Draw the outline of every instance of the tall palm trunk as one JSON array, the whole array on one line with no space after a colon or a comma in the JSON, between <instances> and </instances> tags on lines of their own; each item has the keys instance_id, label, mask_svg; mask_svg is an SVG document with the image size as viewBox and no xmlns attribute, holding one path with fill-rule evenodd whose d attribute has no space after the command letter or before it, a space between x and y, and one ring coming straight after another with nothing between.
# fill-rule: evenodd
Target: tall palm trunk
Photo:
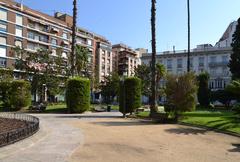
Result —
<instances>
[{"instance_id":1,"label":"tall palm trunk","mask_svg":"<svg viewBox=\"0 0 240 162\"><path fill-rule=\"evenodd\" d=\"M72 38L71 53L71 73L72 77L74 76L75 72L75 53L76 37L76 32L77 16L77 0L73 0L73 19L72 34Z\"/></svg>"},{"instance_id":2,"label":"tall palm trunk","mask_svg":"<svg viewBox=\"0 0 240 162\"><path fill-rule=\"evenodd\" d=\"M151 111L150 115L151 115L157 112L156 101L156 65L155 67L156 61L156 0L152 0L151 17L151 24L152 40L152 59L151 70L152 76L151 93L152 91L150 105Z\"/></svg>"},{"instance_id":3,"label":"tall palm trunk","mask_svg":"<svg viewBox=\"0 0 240 162\"><path fill-rule=\"evenodd\" d=\"M187 71L190 72L190 4L189 0L187 0L187 5L188 19L188 46L187 61Z\"/></svg>"}]
</instances>

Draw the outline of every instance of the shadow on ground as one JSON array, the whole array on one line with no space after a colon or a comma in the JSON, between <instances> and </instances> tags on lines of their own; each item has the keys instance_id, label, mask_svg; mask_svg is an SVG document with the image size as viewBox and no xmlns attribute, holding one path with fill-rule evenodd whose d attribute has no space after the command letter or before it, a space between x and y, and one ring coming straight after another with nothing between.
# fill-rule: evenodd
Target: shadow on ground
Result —
<instances>
[{"instance_id":1,"label":"shadow on ground","mask_svg":"<svg viewBox=\"0 0 240 162\"><path fill-rule=\"evenodd\" d=\"M227 151L231 152L240 152L240 144L232 144L233 147L236 147Z\"/></svg>"},{"instance_id":2,"label":"shadow on ground","mask_svg":"<svg viewBox=\"0 0 240 162\"><path fill-rule=\"evenodd\" d=\"M151 125L158 125L155 123L146 122L136 121L105 121L103 122L91 122L94 124L105 126L110 126L108 127L115 126L136 126Z\"/></svg>"},{"instance_id":3,"label":"shadow on ground","mask_svg":"<svg viewBox=\"0 0 240 162\"><path fill-rule=\"evenodd\" d=\"M102 116L98 115L81 115L83 116L79 115L67 115L65 116L56 116L56 118L67 118L65 119L69 118L84 119L107 119L118 118L122 118L123 117L119 116L111 115L113 116L109 115L100 115Z\"/></svg>"},{"instance_id":4,"label":"shadow on ground","mask_svg":"<svg viewBox=\"0 0 240 162\"><path fill-rule=\"evenodd\" d=\"M207 130L194 128L184 128L180 127L182 128L173 128L165 130L166 132L174 134L178 134L189 135L193 135L204 134L208 131Z\"/></svg>"}]
</instances>

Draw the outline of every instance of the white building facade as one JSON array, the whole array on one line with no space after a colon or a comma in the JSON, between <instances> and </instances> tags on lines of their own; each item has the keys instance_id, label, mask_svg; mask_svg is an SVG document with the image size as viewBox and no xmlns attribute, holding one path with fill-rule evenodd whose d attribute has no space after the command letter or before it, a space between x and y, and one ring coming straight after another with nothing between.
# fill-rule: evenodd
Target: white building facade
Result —
<instances>
[{"instance_id":1,"label":"white building facade","mask_svg":"<svg viewBox=\"0 0 240 162\"><path fill-rule=\"evenodd\" d=\"M230 47L224 47L220 48L212 47L202 49L200 48L193 49L191 52L190 59L190 65L191 71L192 71L197 75L203 72L207 72L210 74L210 78L209 87L214 90L219 89L224 89L231 81L231 74L229 70L228 65L231 53L232 52ZM186 50L184 51L177 51L173 52L167 51L169 52L158 53L157 58L157 63L160 63L164 65L168 73L178 75L180 75L187 72L187 52ZM151 54L144 54L142 57L142 64L150 65L151 61Z\"/></svg>"}]
</instances>

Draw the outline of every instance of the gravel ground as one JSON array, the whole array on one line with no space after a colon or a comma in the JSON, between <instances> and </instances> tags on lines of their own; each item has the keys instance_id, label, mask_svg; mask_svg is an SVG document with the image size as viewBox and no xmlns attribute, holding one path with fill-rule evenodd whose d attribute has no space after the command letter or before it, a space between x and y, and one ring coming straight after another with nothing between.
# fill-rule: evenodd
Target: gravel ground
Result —
<instances>
[{"instance_id":1,"label":"gravel ground","mask_svg":"<svg viewBox=\"0 0 240 162\"><path fill-rule=\"evenodd\" d=\"M40 131L33 136L29 138L6 147L0 149L0 162L87 162L164 162L240 162L240 139L236 137L195 128L176 125L158 125L141 122L135 120L123 119L119 118L120 114L114 112L112 113L99 113L79 115L51 114L45 114L35 115L40 118Z\"/></svg>"},{"instance_id":2,"label":"gravel ground","mask_svg":"<svg viewBox=\"0 0 240 162\"><path fill-rule=\"evenodd\" d=\"M84 145L79 147L73 154L70 159L71 162L147 162L240 162L240 138L234 137L227 135L190 127L175 125L157 125L141 122L134 120L125 120L117 118L98 118L93 121L75 121L71 124L78 128L82 129L85 138Z\"/></svg>"}]
</instances>

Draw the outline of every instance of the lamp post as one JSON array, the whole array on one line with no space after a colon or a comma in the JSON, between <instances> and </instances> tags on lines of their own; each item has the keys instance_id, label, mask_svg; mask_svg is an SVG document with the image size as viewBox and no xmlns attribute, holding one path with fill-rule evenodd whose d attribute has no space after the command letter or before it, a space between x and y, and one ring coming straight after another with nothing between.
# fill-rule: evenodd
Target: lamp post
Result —
<instances>
[{"instance_id":1,"label":"lamp post","mask_svg":"<svg viewBox=\"0 0 240 162\"><path fill-rule=\"evenodd\" d=\"M120 79L121 81L122 86L123 90L123 117L126 118L126 104L125 89L125 77L127 77L127 72L123 72L123 74Z\"/></svg>"}]
</instances>

